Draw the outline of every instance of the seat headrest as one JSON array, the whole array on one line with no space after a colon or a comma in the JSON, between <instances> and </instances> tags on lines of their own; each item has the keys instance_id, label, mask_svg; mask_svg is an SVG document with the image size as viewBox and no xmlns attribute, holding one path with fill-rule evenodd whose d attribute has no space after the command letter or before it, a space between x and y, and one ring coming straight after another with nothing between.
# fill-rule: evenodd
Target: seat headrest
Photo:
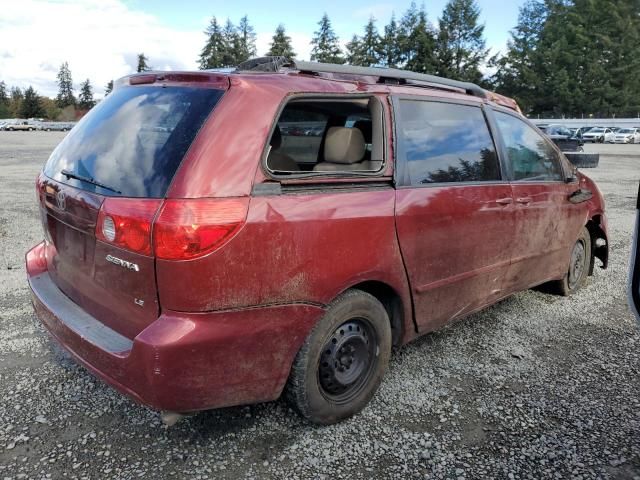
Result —
<instances>
[{"instance_id":1,"label":"seat headrest","mask_svg":"<svg viewBox=\"0 0 640 480\"><path fill-rule=\"evenodd\" d=\"M276 124L275 128L272 135L270 142L270 144L273 150L275 150L279 149L282 143L282 137L280 129L278 125Z\"/></svg>"},{"instance_id":2,"label":"seat headrest","mask_svg":"<svg viewBox=\"0 0 640 480\"><path fill-rule=\"evenodd\" d=\"M365 144L362 132L358 128L336 127L331 127L328 131L325 139L324 156L324 160L327 162L345 164L351 164L359 162L363 159L365 152Z\"/></svg>"}]
</instances>

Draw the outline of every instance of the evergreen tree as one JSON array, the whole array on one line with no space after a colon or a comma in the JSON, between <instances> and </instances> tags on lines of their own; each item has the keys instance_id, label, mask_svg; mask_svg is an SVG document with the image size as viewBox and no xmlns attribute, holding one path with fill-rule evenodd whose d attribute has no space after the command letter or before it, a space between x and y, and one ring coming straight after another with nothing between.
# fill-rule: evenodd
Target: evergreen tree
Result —
<instances>
[{"instance_id":1,"label":"evergreen tree","mask_svg":"<svg viewBox=\"0 0 640 480\"><path fill-rule=\"evenodd\" d=\"M541 35L549 10L544 0L527 0L521 7L519 12L518 23L515 28L511 31L506 54L500 57L496 55L491 60L488 65L496 70L492 78L492 87L498 91L517 100L524 112L530 112L536 102L543 80L537 71L538 67L538 61L537 50Z\"/></svg>"},{"instance_id":2,"label":"evergreen tree","mask_svg":"<svg viewBox=\"0 0 640 480\"><path fill-rule=\"evenodd\" d=\"M437 73L445 77L474 82L480 82L482 78L480 68L486 59L488 53L484 36L484 26L478 23L480 11L475 0L449 0L444 9L442 17L439 21L439 32L437 38Z\"/></svg>"},{"instance_id":3,"label":"evergreen tree","mask_svg":"<svg viewBox=\"0 0 640 480\"><path fill-rule=\"evenodd\" d=\"M0 81L0 105L8 105L9 101L9 98L7 90L6 84L4 81Z\"/></svg>"},{"instance_id":4,"label":"evergreen tree","mask_svg":"<svg viewBox=\"0 0 640 480\"><path fill-rule=\"evenodd\" d=\"M105 97L113 91L114 84L113 80L110 80L107 84L105 88L105 92L104 95Z\"/></svg>"},{"instance_id":5,"label":"evergreen tree","mask_svg":"<svg viewBox=\"0 0 640 480\"><path fill-rule=\"evenodd\" d=\"M311 60L321 62L328 63L343 64L345 60L342 55L341 49L339 45L339 40L332 27L328 16L326 12L318 23L319 27L318 31L314 32L314 36L311 43L313 47L311 54Z\"/></svg>"},{"instance_id":6,"label":"evergreen tree","mask_svg":"<svg viewBox=\"0 0 640 480\"><path fill-rule=\"evenodd\" d=\"M229 18L227 20L225 26L222 32L224 47L222 54L222 67L233 67L240 63L241 51L241 40L236 28Z\"/></svg>"},{"instance_id":7,"label":"evergreen tree","mask_svg":"<svg viewBox=\"0 0 640 480\"><path fill-rule=\"evenodd\" d=\"M20 114L21 106L24 96L20 88L18 87L12 87L10 93L9 114L13 117L18 117Z\"/></svg>"},{"instance_id":8,"label":"evergreen tree","mask_svg":"<svg viewBox=\"0 0 640 480\"><path fill-rule=\"evenodd\" d=\"M240 19L237 30L239 38L239 50L237 56L238 63L245 61L256 56L257 52L256 43L256 34L254 28L249 24L249 20L247 14Z\"/></svg>"},{"instance_id":9,"label":"evergreen tree","mask_svg":"<svg viewBox=\"0 0 640 480\"><path fill-rule=\"evenodd\" d=\"M81 88L79 98L78 107L83 110L90 110L96 103L93 96L93 89L88 78L87 80L81 84Z\"/></svg>"},{"instance_id":10,"label":"evergreen tree","mask_svg":"<svg viewBox=\"0 0 640 480\"><path fill-rule=\"evenodd\" d=\"M205 69L220 68L224 66L223 59L226 47L222 29L214 16L211 20L209 25L204 33L207 35L207 41L200 55L199 64L200 69Z\"/></svg>"},{"instance_id":11,"label":"evergreen tree","mask_svg":"<svg viewBox=\"0 0 640 480\"><path fill-rule=\"evenodd\" d=\"M398 37L399 55L400 61L404 68L413 71L421 73L433 73L436 64L435 51L435 33L433 27L428 21L426 12L423 5L419 11L414 1L402 18L400 23Z\"/></svg>"},{"instance_id":12,"label":"evergreen tree","mask_svg":"<svg viewBox=\"0 0 640 480\"><path fill-rule=\"evenodd\" d=\"M272 42L270 46L270 49L267 54L269 56L283 56L289 58L295 58L296 55L291 44L291 39L286 33L284 25L280 24L277 28L272 38Z\"/></svg>"},{"instance_id":13,"label":"evergreen tree","mask_svg":"<svg viewBox=\"0 0 640 480\"><path fill-rule=\"evenodd\" d=\"M63 62L57 75L59 91L56 98L57 104L60 108L64 108L68 106L75 106L76 100L73 91L74 91L71 73L67 62Z\"/></svg>"},{"instance_id":14,"label":"evergreen tree","mask_svg":"<svg viewBox=\"0 0 640 480\"><path fill-rule=\"evenodd\" d=\"M346 54L345 58L347 63L351 65L358 66L364 66L361 62L362 57L361 50L361 45L360 38L354 34L351 41L346 43Z\"/></svg>"},{"instance_id":15,"label":"evergreen tree","mask_svg":"<svg viewBox=\"0 0 640 480\"><path fill-rule=\"evenodd\" d=\"M138 59L137 68L136 70L138 73L147 71L151 70L151 68L148 64L148 57L146 57L144 53L139 53L138 55Z\"/></svg>"},{"instance_id":16,"label":"evergreen tree","mask_svg":"<svg viewBox=\"0 0 640 480\"><path fill-rule=\"evenodd\" d=\"M0 81L0 118L5 118L9 117L9 109L10 103L9 96L7 92L7 88L4 81Z\"/></svg>"},{"instance_id":17,"label":"evergreen tree","mask_svg":"<svg viewBox=\"0 0 640 480\"><path fill-rule=\"evenodd\" d=\"M397 67L401 62L401 52L399 46L399 29L395 18L395 14L392 14L389 24L385 26L381 45L382 59L385 65L391 68Z\"/></svg>"},{"instance_id":18,"label":"evergreen tree","mask_svg":"<svg viewBox=\"0 0 640 480\"><path fill-rule=\"evenodd\" d=\"M39 96L33 87L29 86L24 93L24 97L21 104L20 111L20 116L23 118L36 118L44 116L44 110Z\"/></svg>"},{"instance_id":19,"label":"evergreen tree","mask_svg":"<svg viewBox=\"0 0 640 480\"><path fill-rule=\"evenodd\" d=\"M375 24L375 19L372 15L365 27L363 36L360 41L360 52L362 56L362 64L366 66L373 66L382 63L383 56L382 41Z\"/></svg>"}]
</instances>

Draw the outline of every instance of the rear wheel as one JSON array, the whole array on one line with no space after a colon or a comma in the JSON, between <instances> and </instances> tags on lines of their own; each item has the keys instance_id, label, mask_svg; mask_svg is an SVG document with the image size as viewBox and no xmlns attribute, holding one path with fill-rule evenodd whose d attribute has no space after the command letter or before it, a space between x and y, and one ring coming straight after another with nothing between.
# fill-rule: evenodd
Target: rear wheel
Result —
<instances>
[{"instance_id":1,"label":"rear wheel","mask_svg":"<svg viewBox=\"0 0 640 480\"><path fill-rule=\"evenodd\" d=\"M383 305L373 295L357 290L349 290L330 304L325 314L312 331L295 358L286 388L286 397L302 415L312 422L320 424L332 424L351 416L363 409L377 389L386 370L391 350L391 330L388 315Z\"/></svg>"},{"instance_id":2,"label":"rear wheel","mask_svg":"<svg viewBox=\"0 0 640 480\"><path fill-rule=\"evenodd\" d=\"M560 295L567 296L571 295L581 288L584 284L589 274L592 259L591 252L591 238L588 230L584 226L579 236L572 249L568 271L562 279L551 283L550 285L552 292Z\"/></svg>"}]
</instances>

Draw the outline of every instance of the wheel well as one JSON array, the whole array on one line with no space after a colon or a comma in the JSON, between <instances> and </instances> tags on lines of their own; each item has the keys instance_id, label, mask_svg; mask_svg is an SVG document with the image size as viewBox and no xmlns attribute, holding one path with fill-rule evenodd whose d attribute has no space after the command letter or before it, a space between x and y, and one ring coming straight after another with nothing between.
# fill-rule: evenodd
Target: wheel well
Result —
<instances>
[{"instance_id":1,"label":"wheel well","mask_svg":"<svg viewBox=\"0 0 640 480\"><path fill-rule=\"evenodd\" d=\"M591 252L592 258L598 258L602 263L601 268L606 269L608 264L608 243L606 235L601 225L602 219L602 215L595 215L587 222L586 227L590 234L591 240ZM592 260L590 268L589 275L593 275L594 263Z\"/></svg>"},{"instance_id":2,"label":"wheel well","mask_svg":"<svg viewBox=\"0 0 640 480\"><path fill-rule=\"evenodd\" d=\"M401 341L404 329L404 312L401 298L393 288L383 282L375 281L367 281L352 286L351 289L358 289L366 292L374 296L382 303L386 310L390 320L392 332L392 339L393 345L399 345Z\"/></svg>"}]
</instances>

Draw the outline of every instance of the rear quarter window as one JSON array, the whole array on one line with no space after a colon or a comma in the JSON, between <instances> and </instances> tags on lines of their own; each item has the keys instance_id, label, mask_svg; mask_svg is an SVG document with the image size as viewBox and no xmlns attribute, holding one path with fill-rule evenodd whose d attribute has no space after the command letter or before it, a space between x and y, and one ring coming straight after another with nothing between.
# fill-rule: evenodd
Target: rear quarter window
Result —
<instances>
[{"instance_id":1,"label":"rear quarter window","mask_svg":"<svg viewBox=\"0 0 640 480\"><path fill-rule=\"evenodd\" d=\"M45 166L44 173L49 177L69 185L109 196L162 198L190 145L209 114L223 94L223 90L174 86L133 86L116 89L87 114L54 151ZM78 176L91 179L107 188L63 175L63 170Z\"/></svg>"}]
</instances>

